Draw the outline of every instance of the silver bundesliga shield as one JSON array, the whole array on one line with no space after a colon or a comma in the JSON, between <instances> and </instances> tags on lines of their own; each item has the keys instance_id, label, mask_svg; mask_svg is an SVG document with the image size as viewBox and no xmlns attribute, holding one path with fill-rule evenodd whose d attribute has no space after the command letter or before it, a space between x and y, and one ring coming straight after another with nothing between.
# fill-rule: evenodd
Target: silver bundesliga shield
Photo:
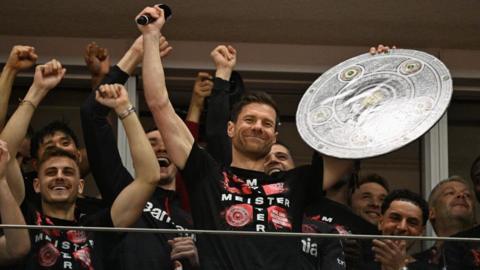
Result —
<instances>
[{"instance_id":1,"label":"silver bundesliga shield","mask_svg":"<svg viewBox=\"0 0 480 270\"><path fill-rule=\"evenodd\" d=\"M441 117L448 107L452 94L452 81L449 71L441 61L429 54L415 50L395 49L388 53L374 55L364 54L345 61L327 71L310 86L302 97L297 110L296 119L298 131L305 142L320 153L340 158L358 159L381 155L400 148L418 138L430 129Z\"/></svg>"}]
</instances>

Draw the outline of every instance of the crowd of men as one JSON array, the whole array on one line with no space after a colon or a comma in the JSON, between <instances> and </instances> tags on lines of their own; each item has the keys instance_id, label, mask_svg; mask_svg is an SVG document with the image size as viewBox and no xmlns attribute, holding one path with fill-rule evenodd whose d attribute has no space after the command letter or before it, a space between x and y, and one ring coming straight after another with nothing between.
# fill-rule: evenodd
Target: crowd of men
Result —
<instances>
[{"instance_id":1,"label":"crowd of men","mask_svg":"<svg viewBox=\"0 0 480 270\"><path fill-rule=\"evenodd\" d=\"M80 149L77 136L65 122L54 121L34 133L29 128L34 113L46 95L59 84L67 71L56 59L36 66L33 83L10 118L5 117L15 74L36 65L37 56L34 47L14 46L0 77L0 216L3 224L16 224L69 226L70 229L4 229L0 241L0 265L6 269L329 269L480 269L480 244L439 241L423 252L412 254L411 248L415 241L408 239L367 239L314 237L314 233L401 236L423 236L428 220L439 237L480 237L480 230L475 219L475 192L480 199L480 159L474 162L471 176L476 193L467 181L455 176L442 181L434 187L427 201L410 190L390 190L388 181L379 175L373 174L358 178L359 162L334 158L313 153L310 165L296 166L287 144L278 141L279 110L274 100L265 92L246 92L239 74L234 71L238 52L231 46L219 45L210 54L216 68L214 76L201 72L196 79L187 118L180 119L169 98L162 62L172 49L161 32L165 19L161 7L146 7L139 15L147 14L153 19L153 23L137 26L141 34L116 65L110 67L108 51L92 43L86 47L85 59L92 76L92 91L80 108L85 149ZM156 126L145 132L123 85L141 62L145 99ZM120 119L128 139L135 175L131 175L121 162L111 121L116 117ZM82 230L81 226L171 229L177 233L103 232ZM101 200L83 195L85 176L91 173L101 194ZM184 229L232 231L232 234L189 234ZM269 235L275 232L308 232L304 237L283 237ZM208 100L204 133L199 134L200 117ZM387 52L389 47L371 48L371 54ZM254 235L233 234L240 231L258 232Z\"/></svg>"}]
</instances>

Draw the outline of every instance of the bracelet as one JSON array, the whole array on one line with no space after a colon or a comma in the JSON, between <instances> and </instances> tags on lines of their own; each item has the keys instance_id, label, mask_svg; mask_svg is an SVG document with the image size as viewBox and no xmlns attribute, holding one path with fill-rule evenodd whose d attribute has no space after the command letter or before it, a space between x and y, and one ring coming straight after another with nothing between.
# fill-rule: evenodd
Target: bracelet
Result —
<instances>
[{"instance_id":1,"label":"bracelet","mask_svg":"<svg viewBox=\"0 0 480 270\"><path fill-rule=\"evenodd\" d=\"M35 110L38 108L33 104L34 103L28 100L23 99L19 99L19 106L24 104L28 104L33 107L34 111Z\"/></svg>"},{"instance_id":2,"label":"bracelet","mask_svg":"<svg viewBox=\"0 0 480 270\"><path fill-rule=\"evenodd\" d=\"M124 119L130 115L130 114L135 112L136 111L134 106L130 104L128 108L124 111L118 114L119 119L123 120Z\"/></svg>"}]
</instances>

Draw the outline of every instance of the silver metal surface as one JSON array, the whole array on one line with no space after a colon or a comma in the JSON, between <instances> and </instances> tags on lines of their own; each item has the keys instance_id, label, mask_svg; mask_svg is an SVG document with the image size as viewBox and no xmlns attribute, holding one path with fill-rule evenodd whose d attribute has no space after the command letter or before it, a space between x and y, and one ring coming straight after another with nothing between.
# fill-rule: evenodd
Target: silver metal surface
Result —
<instances>
[{"instance_id":1,"label":"silver metal surface","mask_svg":"<svg viewBox=\"0 0 480 270\"><path fill-rule=\"evenodd\" d=\"M184 230L172 229L136 228L114 227L91 227L69 226L34 225L0 224L0 229L12 229L47 230L53 229L66 230L79 230L88 231L109 232L113 233L120 232L150 233L159 234L165 233L174 234L180 233L213 235L250 236L254 236L287 237L305 237L320 238L353 239L387 239L400 240L443 241L476 242L480 242L480 238L441 237L419 236L382 235L347 234L312 233L288 232L258 232L252 231L208 230L188 229Z\"/></svg>"},{"instance_id":2,"label":"silver metal surface","mask_svg":"<svg viewBox=\"0 0 480 270\"><path fill-rule=\"evenodd\" d=\"M440 119L448 107L452 94L452 81L450 73L444 64L433 56L420 51L401 49L395 49L386 54L371 55L367 53L347 60L332 68L319 77L306 91L299 104L296 116L297 129L305 142L320 153L340 158L358 159L382 155L402 147L424 134Z\"/></svg>"}]
</instances>

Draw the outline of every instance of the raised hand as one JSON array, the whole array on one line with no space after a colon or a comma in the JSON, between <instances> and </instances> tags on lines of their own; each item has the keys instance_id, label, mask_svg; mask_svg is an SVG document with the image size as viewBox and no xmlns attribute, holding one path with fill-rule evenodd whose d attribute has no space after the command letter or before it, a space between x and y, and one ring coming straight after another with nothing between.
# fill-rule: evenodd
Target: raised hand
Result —
<instances>
[{"instance_id":1,"label":"raised hand","mask_svg":"<svg viewBox=\"0 0 480 270\"><path fill-rule=\"evenodd\" d=\"M372 55L386 53L390 52L390 49L396 49L396 47L395 45L391 47L382 45L383 44L380 44L376 47L371 47L369 51L370 54Z\"/></svg>"},{"instance_id":2,"label":"raised hand","mask_svg":"<svg viewBox=\"0 0 480 270\"><path fill-rule=\"evenodd\" d=\"M131 105L128 96L127 90L122 85L118 84L107 84L105 85L101 85L96 92L96 100L103 105L107 107L111 108L115 110L118 115L128 109Z\"/></svg>"},{"instance_id":3,"label":"raised hand","mask_svg":"<svg viewBox=\"0 0 480 270\"><path fill-rule=\"evenodd\" d=\"M7 168L7 165L10 159L7 142L0 140L0 181L5 179L6 172Z\"/></svg>"},{"instance_id":4,"label":"raised hand","mask_svg":"<svg viewBox=\"0 0 480 270\"><path fill-rule=\"evenodd\" d=\"M12 48L8 59L5 66L17 72L23 70L27 69L33 66L37 60L38 56L35 52L35 48L30 46L17 45Z\"/></svg>"},{"instance_id":5,"label":"raised hand","mask_svg":"<svg viewBox=\"0 0 480 270\"><path fill-rule=\"evenodd\" d=\"M406 242L403 240L397 241L387 240L379 240L375 239L372 241L375 261L376 261L382 264L382 269L387 270L393 270L400 269L406 265L408 254L407 256L406 249Z\"/></svg>"},{"instance_id":6,"label":"raised hand","mask_svg":"<svg viewBox=\"0 0 480 270\"><path fill-rule=\"evenodd\" d=\"M43 65L37 65L35 72L33 84L31 84L39 89L46 90L48 91L58 85L66 73L66 69L62 67L62 63L54 59Z\"/></svg>"},{"instance_id":7,"label":"raised hand","mask_svg":"<svg viewBox=\"0 0 480 270\"><path fill-rule=\"evenodd\" d=\"M211 56L214 63L217 69L222 68L227 68L233 70L234 67L236 63L236 50L230 45L219 45L211 52Z\"/></svg>"},{"instance_id":8,"label":"raised hand","mask_svg":"<svg viewBox=\"0 0 480 270\"><path fill-rule=\"evenodd\" d=\"M138 29L145 35L146 34L155 34L160 35L160 32L165 22L164 12L160 7L156 6L151 6L153 7L147 7L138 14L135 18L136 21L138 17L139 17L145 14L147 14L155 20L153 22L146 25L143 25L137 24Z\"/></svg>"},{"instance_id":9,"label":"raised hand","mask_svg":"<svg viewBox=\"0 0 480 270\"><path fill-rule=\"evenodd\" d=\"M212 77L209 73L205 72L199 72L197 75L194 85L193 92L194 95L199 98L203 98L203 99L211 95L211 92L213 88L213 84Z\"/></svg>"},{"instance_id":10,"label":"raised hand","mask_svg":"<svg viewBox=\"0 0 480 270\"><path fill-rule=\"evenodd\" d=\"M43 65L37 65L35 71L34 80L31 86L24 99L29 101L34 107L37 107L42 99L44 98L49 91L58 85L66 73L66 69L62 67L61 63L54 59Z\"/></svg>"},{"instance_id":11,"label":"raised hand","mask_svg":"<svg viewBox=\"0 0 480 270\"><path fill-rule=\"evenodd\" d=\"M108 72L110 67L110 61L109 54L107 49L99 46L94 42L92 42L86 46L84 55L84 59L87 67L93 77L101 77L105 76Z\"/></svg>"},{"instance_id":12,"label":"raised hand","mask_svg":"<svg viewBox=\"0 0 480 270\"><path fill-rule=\"evenodd\" d=\"M197 249L193 240L191 237L177 237L172 240L167 241L172 246L171 257L172 260L178 260L184 258L188 259L190 263L193 267L199 266L199 261Z\"/></svg>"}]
</instances>

